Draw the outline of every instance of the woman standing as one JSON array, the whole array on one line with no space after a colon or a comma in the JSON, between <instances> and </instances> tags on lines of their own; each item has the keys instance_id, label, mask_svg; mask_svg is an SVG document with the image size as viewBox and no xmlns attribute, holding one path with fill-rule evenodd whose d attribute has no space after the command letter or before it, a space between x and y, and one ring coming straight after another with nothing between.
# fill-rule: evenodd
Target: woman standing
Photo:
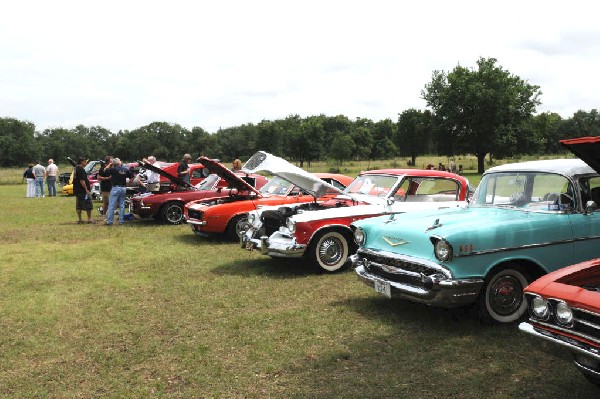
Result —
<instances>
[{"instance_id":1,"label":"woman standing","mask_svg":"<svg viewBox=\"0 0 600 399\"><path fill-rule=\"evenodd\" d=\"M27 183L27 187L26 196L27 198L31 198L35 197L35 184L36 180L34 175L33 170L34 165L31 163L29 163L27 168L23 174L23 178L25 179Z\"/></svg>"}]
</instances>

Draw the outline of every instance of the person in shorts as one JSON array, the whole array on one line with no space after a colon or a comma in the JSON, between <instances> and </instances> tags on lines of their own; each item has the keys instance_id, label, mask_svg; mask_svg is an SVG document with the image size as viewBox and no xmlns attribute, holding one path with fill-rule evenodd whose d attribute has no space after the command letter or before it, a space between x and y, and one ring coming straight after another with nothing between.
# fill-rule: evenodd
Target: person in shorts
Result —
<instances>
[{"instance_id":1,"label":"person in shorts","mask_svg":"<svg viewBox=\"0 0 600 399\"><path fill-rule=\"evenodd\" d=\"M91 218L91 216L93 205L90 192L90 183L86 172L84 168L87 164L87 159L83 157L79 157L74 171L73 186L73 190L76 201L76 210L78 218L78 224L82 224L86 223L90 224L95 222ZM82 211L85 211L87 215L87 221L82 220Z\"/></svg>"}]
</instances>

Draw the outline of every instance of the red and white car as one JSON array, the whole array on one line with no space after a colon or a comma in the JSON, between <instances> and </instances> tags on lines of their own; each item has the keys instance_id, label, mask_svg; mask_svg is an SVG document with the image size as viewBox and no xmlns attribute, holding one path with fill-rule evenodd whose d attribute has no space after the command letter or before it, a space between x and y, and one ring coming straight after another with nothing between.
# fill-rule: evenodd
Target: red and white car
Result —
<instances>
[{"instance_id":1,"label":"red and white car","mask_svg":"<svg viewBox=\"0 0 600 399\"><path fill-rule=\"evenodd\" d=\"M322 271L335 272L347 265L348 257L357 250L349 224L358 220L388 214L404 213L410 211L436 209L465 206L467 198L475 191L465 177L444 171L408 169L383 169L363 172L342 192L336 197L326 202L318 204L300 204L294 207L278 207L263 208L249 214L248 219L250 227L241 237L241 246L249 250L259 249L261 253L272 257L307 258Z\"/></svg>"}]
</instances>

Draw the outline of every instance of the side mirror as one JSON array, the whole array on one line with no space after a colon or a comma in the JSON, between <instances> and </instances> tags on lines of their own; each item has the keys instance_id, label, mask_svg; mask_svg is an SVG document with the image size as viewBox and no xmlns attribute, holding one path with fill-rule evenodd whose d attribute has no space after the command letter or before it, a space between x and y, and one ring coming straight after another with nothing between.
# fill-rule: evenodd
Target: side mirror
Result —
<instances>
[{"instance_id":1,"label":"side mirror","mask_svg":"<svg viewBox=\"0 0 600 399\"><path fill-rule=\"evenodd\" d=\"M587 201L586 206L586 213L591 213L596 211L597 209L598 211L598 206L596 203L596 202L589 200L591 201Z\"/></svg>"}]
</instances>

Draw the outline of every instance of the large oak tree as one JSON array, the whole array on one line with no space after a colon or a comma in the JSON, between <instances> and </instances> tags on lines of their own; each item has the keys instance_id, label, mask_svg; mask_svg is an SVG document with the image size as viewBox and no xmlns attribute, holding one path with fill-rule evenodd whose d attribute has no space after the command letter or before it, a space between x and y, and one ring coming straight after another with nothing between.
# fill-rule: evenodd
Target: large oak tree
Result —
<instances>
[{"instance_id":1,"label":"large oak tree","mask_svg":"<svg viewBox=\"0 0 600 399\"><path fill-rule=\"evenodd\" d=\"M530 84L496 65L497 60L493 58L480 58L477 62L478 69L470 69L458 65L452 72L434 71L431 82L426 85L421 94L440 122L444 135L451 136L455 151L474 154L478 160L478 173L483 173L485 156L494 152L495 147L517 142L513 138L522 123L530 118L539 102L538 98L541 93L538 86Z\"/></svg>"}]
</instances>

